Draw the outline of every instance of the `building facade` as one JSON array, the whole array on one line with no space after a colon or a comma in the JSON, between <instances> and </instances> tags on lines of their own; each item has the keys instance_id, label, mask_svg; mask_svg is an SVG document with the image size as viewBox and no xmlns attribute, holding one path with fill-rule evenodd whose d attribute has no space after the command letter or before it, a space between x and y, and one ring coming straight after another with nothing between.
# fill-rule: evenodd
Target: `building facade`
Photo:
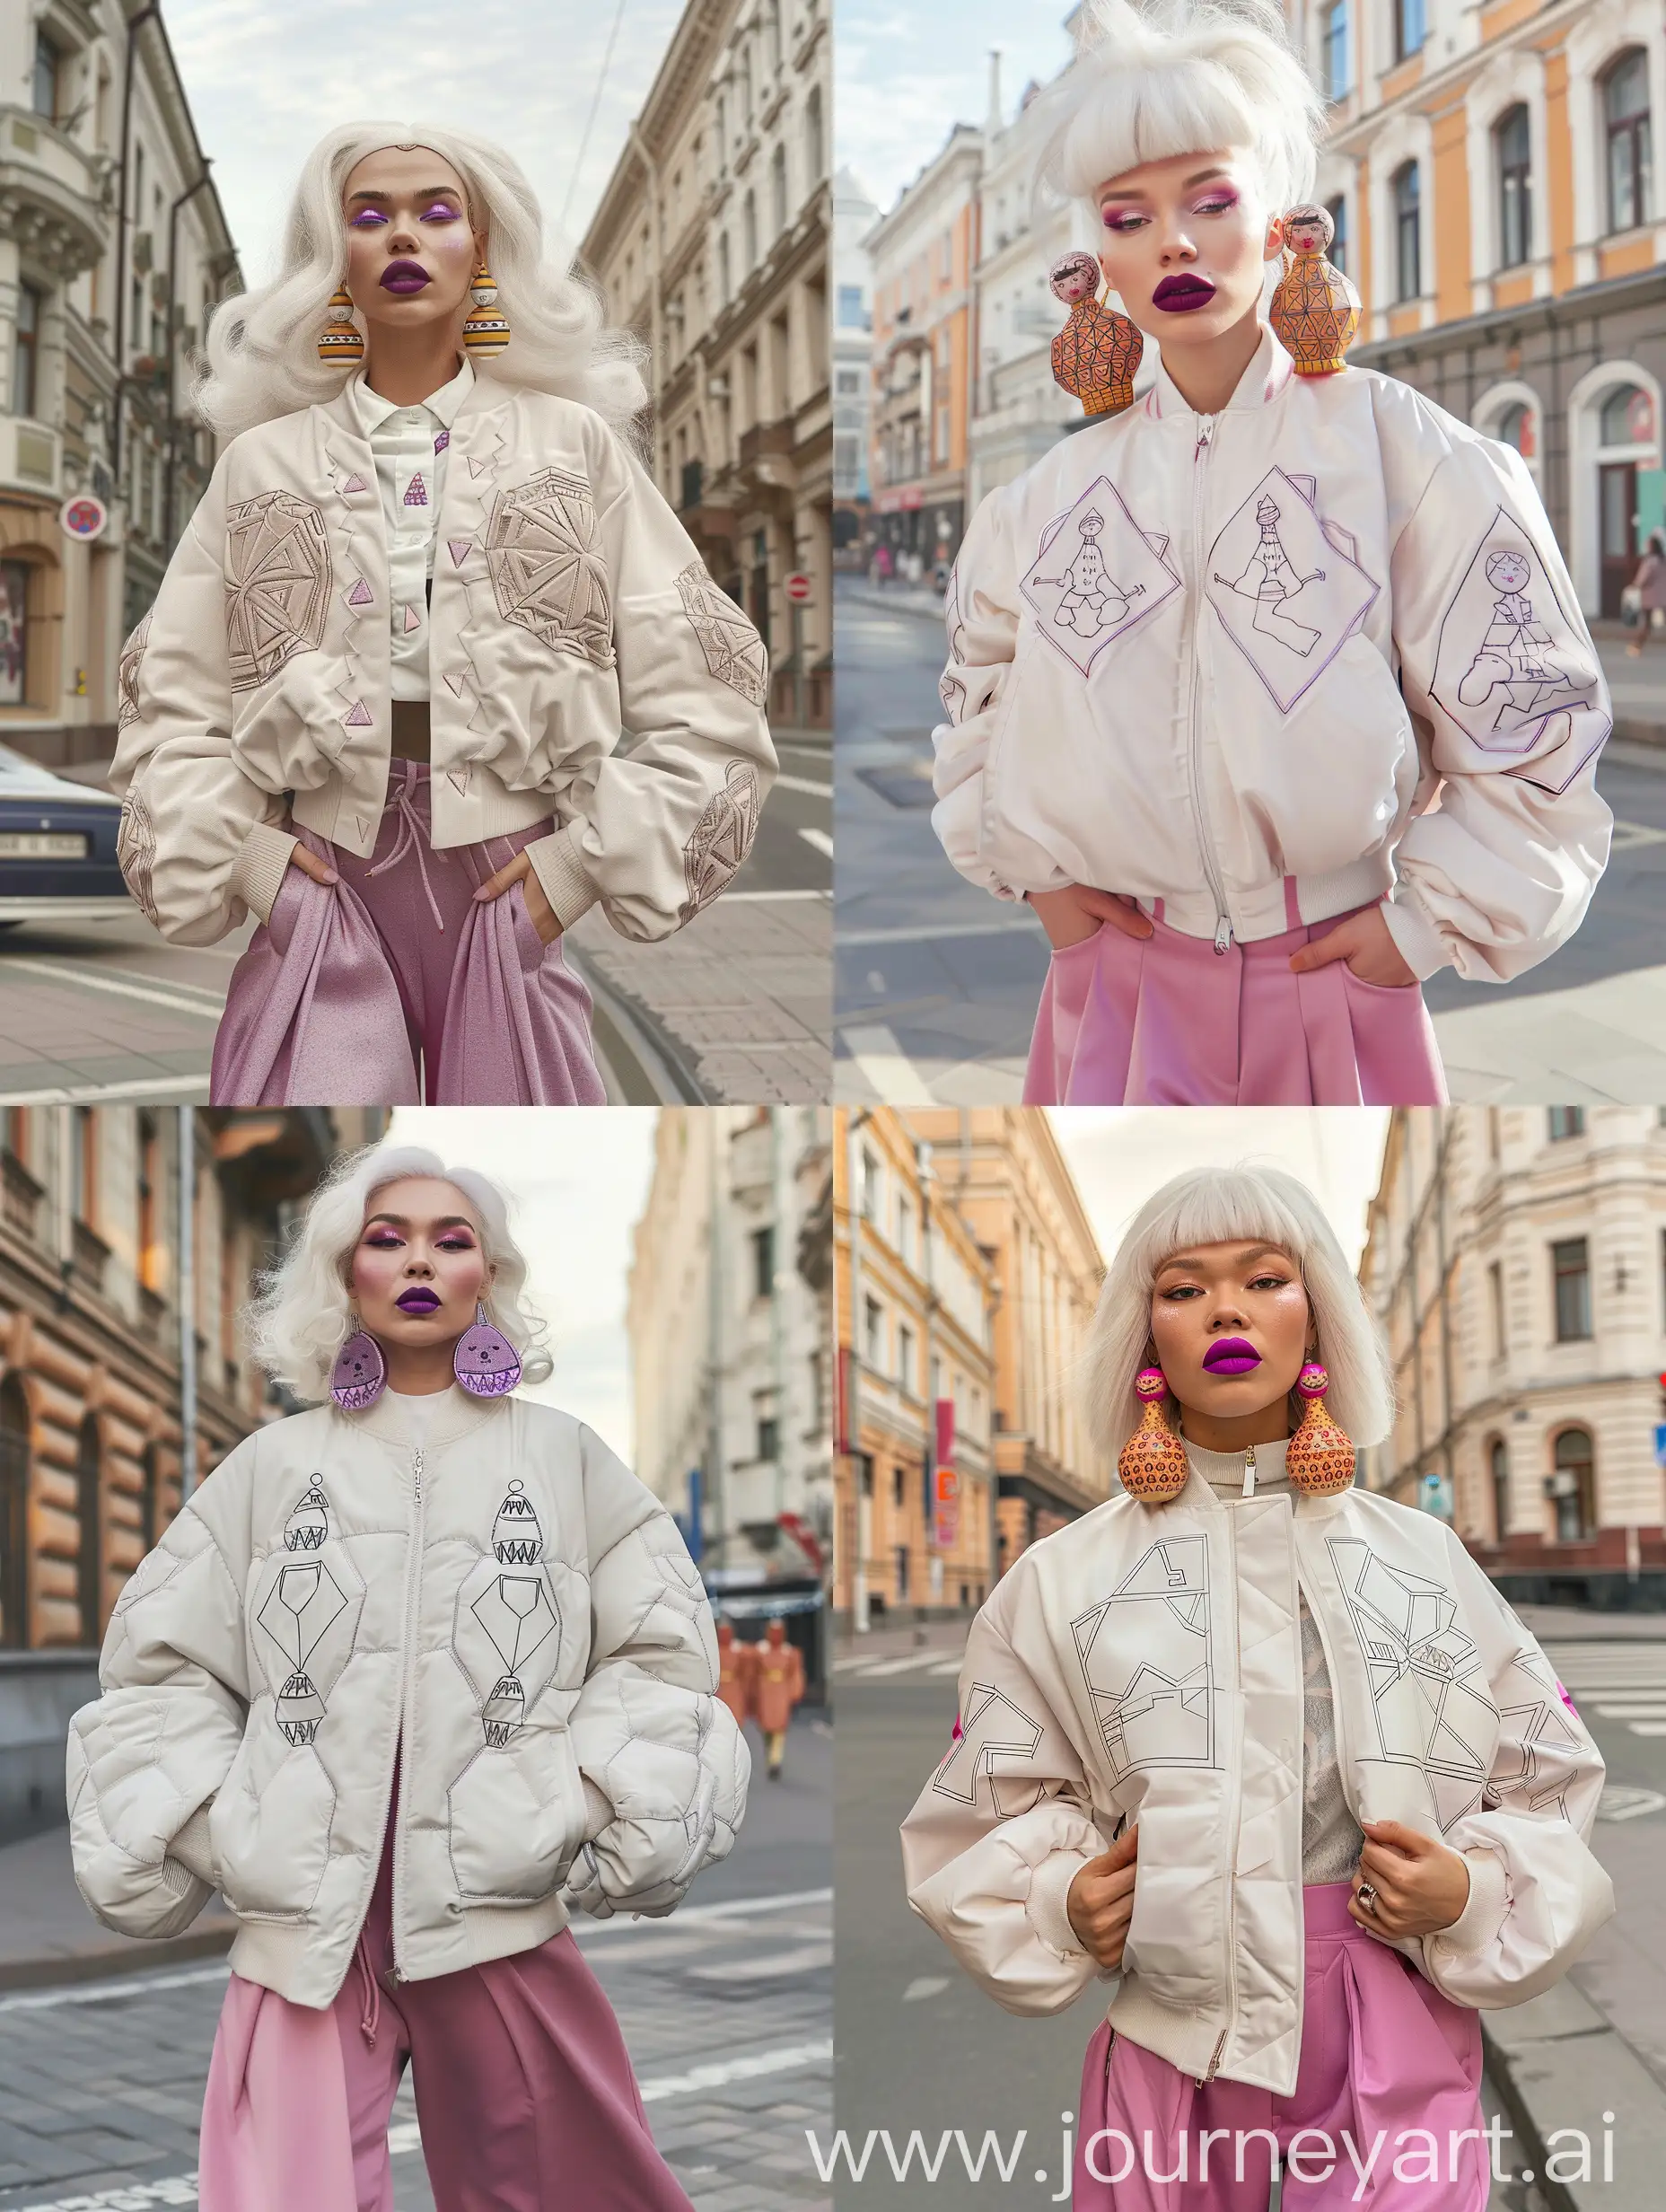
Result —
<instances>
[{"instance_id":1,"label":"building facade","mask_svg":"<svg viewBox=\"0 0 1666 2212\"><path fill-rule=\"evenodd\" d=\"M1442 1513L1512 1600L1619 1606L1666 1603L1666 1512L1655 1443L1666 1358L1666 1109L1600 1105L1582 1108L1457 1108L1393 1114L1360 1270L1367 1298L1389 1340L1399 1404L1392 1437L1365 1455L1363 1480L1404 1502Z\"/></svg>"},{"instance_id":2,"label":"building facade","mask_svg":"<svg viewBox=\"0 0 1666 2212\"><path fill-rule=\"evenodd\" d=\"M1662 523L1662 390L1666 370L1666 209L1653 145L1666 105L1666 26L1652 0L1499 0L1474 8L1452 0L1302 0L1298 19L1313 69L1336 105L1320 181L1365 313L1352 359L1404 378L1463 420L1516 446L1534 473L1587 615L1612 617L1637 562L1640 533Z\"/></svg>"},{"instance_id":3,"label":"building facade","mask_svg":"<svg viewBox=\"0 0 1666 2212\"><path fill-rule=\"evenodd\" d=\"M983 132L958 123L940 152L867 235L873 285L870 466L875 538L930 573L956 556L967 521L966 470L977 339L973 276L980 253L980 177L984 154Z\"/></svg>"},{"instance_id":4,"label":"building facade","mask_svg":"<svg viewBox=\"0 0 1666 2212\"><path fill-rule=\"evenodd\" d=\"M241 287L236 258L159 13L122 0L48 0L45 6L0 10L0 739L51 764L107 759L115 748L117 663L122 640L151 602L172 546L206 485L214 458L211 439L186 406L189 362L216 301ZM102 502L109 519L96 537L78 537L60 521L66 501L85 493Z\"/></svg>"},{"instance_id":5,"label":"building facade","mask_svg":"<svg viewBox=\"0 0 1666 2212\"><path fill-rule=\"evenodd\" d=\"M834 301L832 347L833 392L833 542L835 554L862 562L870 504L869 454L871 398L872 271L865 239L880 212L847 166L836 175L833 201Z\"/></svg>"},{"instance_id":6,"label":"building facade","mask_svg":"<svg viewBox=\"0 0 1666 2212\"><path fill-rule=\"evenodd\" d=\"M770 652L772 721L820 728L830 724L832 431L827 288L832 198L829 176L831 97L829 0L690 0L582 244L581 258L601 284L613 319L635 328L648 347L653 471L715 579L753 618ZM808 601L787 595L792 575L809 578Z\"/></svg>"}]
</instances>

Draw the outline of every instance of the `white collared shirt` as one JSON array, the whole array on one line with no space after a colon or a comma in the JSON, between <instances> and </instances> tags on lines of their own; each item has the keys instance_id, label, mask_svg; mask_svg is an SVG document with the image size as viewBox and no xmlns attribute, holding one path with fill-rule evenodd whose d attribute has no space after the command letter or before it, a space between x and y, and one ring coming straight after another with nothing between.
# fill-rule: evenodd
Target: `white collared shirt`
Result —
<instances>
[{"instance_id":1,"label":"white collared shirt","mask_svg":"<svg viewBox=\"0 0 1666 2212\"><path fill-rule=\"evenodd\" d=\"M373 453L387 534L390 592L391 697L399 700L426 701L429 698L427 583L433 573L438 516L452 423L476 381L466 356L453 379L415 407L400 407L374 392L359 375L351 386L357 414Z\"/></svg>"}]
</instances>

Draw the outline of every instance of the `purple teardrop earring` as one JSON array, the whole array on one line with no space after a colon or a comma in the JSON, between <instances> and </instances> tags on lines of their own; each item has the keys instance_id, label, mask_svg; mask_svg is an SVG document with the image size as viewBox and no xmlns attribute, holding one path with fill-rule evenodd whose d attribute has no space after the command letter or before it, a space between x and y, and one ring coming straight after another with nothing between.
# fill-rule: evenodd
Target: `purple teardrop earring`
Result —
<instances>
[{"instance_id":1,"label":"purple teardrop earring","mask_svg":"<svg viewBox=\"0 0 1666 2212\"><path fill-rule=\"evenodd\" d=\"M331 1398L343 1410L355 1412L365 1409L380 1396L386 1381L385 1361L376 1340L361 1327L355 1327L337 1356L330 1386Z\"/></svg>"},{"instance_id":2,"label":"purple teardrop earring","mask_svg":"<svg viewBox=\"0 0 1666 2212\"><path fill-rule=\"evenodd\" d=\"M513 1390L522 1378L522 1361L513 1344L487 1320L484 1301L478 1303L476 1322L460 1338L454 1354L453 1369L456 1381L460 1387L478 1398L495 1398Z\"/></svg>"}]
</instances>

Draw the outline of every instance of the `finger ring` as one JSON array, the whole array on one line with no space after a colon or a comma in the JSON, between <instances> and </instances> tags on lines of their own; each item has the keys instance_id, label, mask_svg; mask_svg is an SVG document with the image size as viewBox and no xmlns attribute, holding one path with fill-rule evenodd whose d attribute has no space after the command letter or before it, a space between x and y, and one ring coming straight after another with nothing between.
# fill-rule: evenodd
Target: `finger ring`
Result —
<instances>
[{"instance_id":1,"label":"finger ring","mask_svg":"<svg viewBox=\"0 0 1666 2212\"><path fill-rule=\"evenodd\" d=\"M1360 1909L1367 1912L1374 1912L1378 1900L1378 1894L1374 1885L1365 1883L1361 1884L1356 1896L1356 1900Z\"/></svg>"}]
</instances>

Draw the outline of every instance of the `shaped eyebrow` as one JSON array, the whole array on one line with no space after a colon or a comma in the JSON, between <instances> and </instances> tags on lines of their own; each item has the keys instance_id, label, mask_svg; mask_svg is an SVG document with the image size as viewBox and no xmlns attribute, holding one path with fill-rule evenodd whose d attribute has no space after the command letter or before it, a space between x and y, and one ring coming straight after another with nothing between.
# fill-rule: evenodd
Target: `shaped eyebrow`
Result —
<instances>
[{"instance_id":1,"label":"shaped eyebrow","mask_svg":"<svg viewBox=\"0 0 1666 2212\"><path fill-rule=\"evenodd\" d=\"M1293 1265L1284 1248L1275 1243L1263 1243L1240 1248L1233 1255L1233 1265L1246 1267L1268 1255L1276 1256ZM1199 1269L1202 1263L1198 1254L1178 1254L1164 1261L1156 1272L1159 1277L1171 1269Z\"/></svg>"},{"instance_id":2,"label":"shaped eyebrow","mask_svg":"<svg viewBox=\"0 0 1666 2212\"><path fill-rule=\"evenodd\" d=\"M429 200L439 198L460 200L465 197L457 188L448 185L438 185L425 189L411 196L415 199ZM390 204L394 196L383 191L367 189L349 195L349 205L359 202Z\"/></svg>"},{"instance_id":3,"label":"shaped eyebrow","mask_svg":"<svg viewBox=\"0 0 1666 2212\"><path fill-rule=\"evenodd\" d=\"M1108 199L1144 199L1151 197L1141 188L1118 189L1108 187L1102 189L1100 197L1101 206ZM1230 175L1229 170L1217 166L1193 174L1183 180L1180 189L1188 190L1201 182Z\"/></svg>"}]
</instances>

